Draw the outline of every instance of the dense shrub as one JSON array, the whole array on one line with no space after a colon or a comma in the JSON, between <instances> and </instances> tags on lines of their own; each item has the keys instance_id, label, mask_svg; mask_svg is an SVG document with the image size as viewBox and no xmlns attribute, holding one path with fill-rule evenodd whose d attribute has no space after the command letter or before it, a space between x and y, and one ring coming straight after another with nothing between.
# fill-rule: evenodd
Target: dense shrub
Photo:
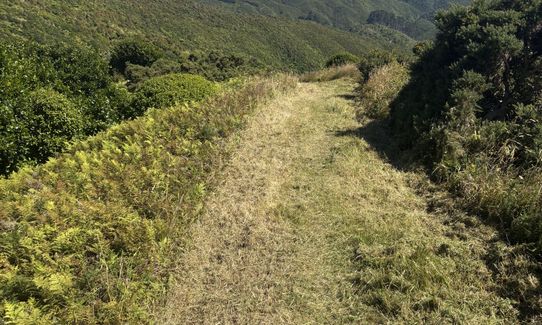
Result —
<instances>
[{"instance_id":1,"label":"dense shrub","mask_svg":"<svg viewBox=\"0 0 542 325\"><path fill-rule=\"evenodd\" d=\"M149 314L165 295L169 276L186 236L188 225L198 214L212 174L224 159L224 139L243 124L243 117L259 103L277 93L286 91L296 84L295 79L286 76L267 79L255 79L199 105L182 105L167 109L150 111L147 116L120 124L85 141L76 143L65 153L36 168L25 168L0 182L0 322L11 324L140 324L149 322Z\"/></svg>"},{"instance_id":2,"label":"dense shrub","mask_svg":"<svg viewBox=\"0 0 542 325\"><path fill-rule=\"evenodd\" d=\"M168 74L177 73L184 73L201 75L209 80L216 81L225 81L232 78L242 76L252 75L264 70L263 66L255 59L231 54L225 54L214 51L206 52L197 51L190 53L186 53L178 57L161 58L157 60L150 66L145 66L129 63L126 64L126 68L123 75L128 81L128 87L131 89L137 88L138 84L151 78Z\"/></svg>"},{"instance_id":3,"label":"dense shrub","mask_svg":"<svg viewBox=\"0 0 542 325\"><path fill-rule=\"evenodd\" d=\"M64 149L67 145L68 141L81 134L83 126L83 121L82 114L67 97L51 89L39 89L30 93L25 106L20 114L19 128L22 132L19 135L19 147L28 150L27 157L38 162L45 162L49 156Z\"/></svg>"},{"instance_id":4,"label":"dense shrub","mask_svg":"<svg viewBox=\"0 0 542 325\"><path fill-rule=\"evenodd\" d=\"M120 111L128 104L129 97L123 89L112 83L107 64L95 51L84 47L57 45L53 46L44 46L33 44L2 44L0 48L0 138L0 174L6 174L17 169L24 162L43 162L51 155L65 147L66 142L74 137L93 134L120 120Z\"/></svg>"},{"instance_id":5,"label":"dense shrub","mask_svg":"<svg viewBox=\"0 0 542 325\"><path fill-rule=\"evenodd\" d=\"M440 31L434 44L418 46L416 51L421 57L413 66L411 82L404 88L391 108L391 126L401 145L406 148L415 148L434 170L433 175L449 183L452 189L463 196L466 206L500 224L512 240L537 244L537 249L542 250L542 234L540 209L541 195L541 179L537 176L542 162L542 46L541 17L542 1L507 0L475 2L471 8L457 8L437 15L437 24Z\"/></svg>"},{"instance_id":6,"label":"dense shrub","mask_svg":"<svg viewBox=\"0 0 542 325\"><path fill-rule=\"evenodd\" d=\"M163 76L152 78L142 83L137 89L134 95L135 97L131 107L132 111L130 117L138 116L145 112L149 107L162 108L172 106L175 104L184 103L192 101L200 101L217 91L217 85L200 76L187 74L169 74Z\"/></svg>"},{"instance_id":7,"label":"dense shrub","mask_svg":"<svg viewBox=\"0 0 542 325\"><path fill-rule=\"evenodd\" d=\"M389 113L389 105L397 96L404 85L408 82L409 72L407 68L397 62L393 62L373 71L368 81L361 85L358 95L358 101L357 118L361 120L366 117L373 119L380 119L387 118Z\"/></svg>"},{"instance_id":8,"label":"dense shrub","mask_svg":"<svg viewBox=\"0 0 542 325\"><path fill-rule=\"evenodd\" d=\"M325 65L326 69L327 68L344 65L352 63L358 63L359 59L358 57L350 53L346 52L342 53L340 53L335 55L328 60Z\"/></svg>"},{"instance_id":9,"label":"dense shrub","mask_svg":"<svg viewBox=\"0 0 542 325\"><path fill-rule=\"evenodd\" d=\"M129 63L141 66L149 66L151 65L162 56L159 50L151 44L140 40L124 40L117 44L116 44L111 53L110 64L112 68L121 73L125 72L128 63Z\"/></svg>"}]
</instances>

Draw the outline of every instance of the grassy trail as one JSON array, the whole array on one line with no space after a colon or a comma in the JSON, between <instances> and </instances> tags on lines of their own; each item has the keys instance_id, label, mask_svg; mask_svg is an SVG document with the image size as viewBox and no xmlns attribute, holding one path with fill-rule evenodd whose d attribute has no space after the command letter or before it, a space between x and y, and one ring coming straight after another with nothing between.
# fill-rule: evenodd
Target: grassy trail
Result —
<instances>
[{"instance_id":1,"label":"grassy trail","mask_svg":"<svg viewBox=\"0 0 542 325\"><path fill-rule=\"evenodd\" d=\"M239 136L234 154L222 173L221 181L206 203L204 216L192 226L190 247L179 262L176 285L171 291L165 311L158 322L172 324L354 324L377 323L457 323L496 324L517 322L517 313L510 301L498 296L493 278L483 258L487 249L487 239L496 236L492 230L479 224L450 223L442 213L428 213L428 199L418 193L413 185L423 181L423 176L401 171L385 160L376 148L388 146L382 130L369 124L360 126L354 119L353 105L348 98L354 84L343 80L329 83L300 84L296 93L277 98L252 117L248 126Z\"/></svg>"}]
</instances>

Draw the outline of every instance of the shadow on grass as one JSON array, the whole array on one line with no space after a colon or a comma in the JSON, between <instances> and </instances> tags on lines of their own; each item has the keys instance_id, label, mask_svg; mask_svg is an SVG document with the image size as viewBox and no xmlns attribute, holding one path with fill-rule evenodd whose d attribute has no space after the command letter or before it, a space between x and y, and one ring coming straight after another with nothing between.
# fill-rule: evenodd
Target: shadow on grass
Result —
<instances>
[{"instance_id":1,"label":"shadow on grass","mask_svg":"<svg viewBox=\"0 0 542 325\"><path fill-rule=\"evenodd\" d=\"M480 256L500 286L493 289L496 294L516 302L519 320L523 323L535 323L540 324L542 319L542 303L539 298L542 294L542 268L537 260L529 251L528 246L510 244L507 234L509 230L490 220L470 211L459 203L455 194L449 192L439 184L431 182L432 186L415 189L427 200L427 212L441 215L445 224L451 227L447 235L464 240L471 238L482 238L487 248L486 254ZM396 140L391 136L387 121L377 120L372 120L357 128L335 131L335 135L339 137L357 137L365 140L380 157L398 170L403 171L423 170L430 177L430 171L414 161L412 152L400 150ZM497 237L487 235L483 239L478 227L482 224L492 227L499 233ZM530 278L537 282L525 288L517 284Z\"/></svg>"},{"instance_id":2,"label":"shadow on grass","mask_svg":"<svg viewBox=\"0 0 542 325\"><path fill-rule=\"evenodd\" d=\"M348 94L342 94L337 96L340 98L342 98L349 101L356 101L354 100L358 97L352 94L346 93Z\"/></svg>"},{"instance_id":3,"label":"shadow on grass","mask_svg":"<svg viewBox=\"0 0 542 325\"><path fill-rule=\"evenodd\" d=\"M416 168L412 161L412 156L410 153L400 149L397 143L390 134L390 131L386 120L371 120L358 128L335 131L335 135L339 137L357 137L366 141L378 154L381 158L391 164L395 168L402 171L408 171Z\"/></svg>"}]
</instances>

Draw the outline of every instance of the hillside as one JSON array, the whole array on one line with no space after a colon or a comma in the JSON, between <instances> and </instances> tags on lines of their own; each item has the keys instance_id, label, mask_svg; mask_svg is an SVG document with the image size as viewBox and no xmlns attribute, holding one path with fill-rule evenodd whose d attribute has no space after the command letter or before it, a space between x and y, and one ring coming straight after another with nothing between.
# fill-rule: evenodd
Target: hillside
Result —
<instances>
[{"instance_id":1,"label":"hillside","mask_svg":"<svg viewBox=\"0 0 542 325\"><path fill-rule=\"evenodd\" d=\"M187 50L217 51L254 57L265 65L277 68L287 68L297 70L308 70L320 67L328 57L338 52L348 51L358 55L372 48L394 48L407 49L412 45L412 41L405 37L381 28L372 28L361 34L354 34L309 22L292 21L288 19L245 14L238 14L214 7L198 4L183 0L138 1L134 0L122 1L91 1L75 0L71 1L3 2L0 6L0 30L3 38L16 39L30 39L45 43L62 41L68 43L77 42L88 43L103 51L108 51L114 41L130 37L137 37L148 41L169 52L171 56L178 56Z\"/></svg>"},{"instance_id":2,"label":"hillside","mask_svg":"<svg viewBox=\"0 0 542 325\"><path fill-rule=\"evenodd\" d=\"M297 19L314 21L320 24L332 26L349 31L363 32L365 23L385 25L402 32L416 39L425 39L432 38L437 31L432 21L434 14L439 10L448 8L452 4L467 4L471 0L387 0L383 1L375 0L336 0L332 1L312 0L269 1L265 0L205 0L204 2L217 5L238 12L260 13L265 15L285 17L292 19ZM375 16L380 16L376 20Z\"/></svg>"},{"instance_id":3,"label":"hillside","mask_svg":"<svg viewBox=\"0 0 542 325\"><path fill-rule=\"evenodd\" d=\"M0 2L0 325L91 324L346 324L542 324L542 0L482 0L434 13L452 2L447 0L91 0L24 0Z\"/></svg>"}]
</instances>

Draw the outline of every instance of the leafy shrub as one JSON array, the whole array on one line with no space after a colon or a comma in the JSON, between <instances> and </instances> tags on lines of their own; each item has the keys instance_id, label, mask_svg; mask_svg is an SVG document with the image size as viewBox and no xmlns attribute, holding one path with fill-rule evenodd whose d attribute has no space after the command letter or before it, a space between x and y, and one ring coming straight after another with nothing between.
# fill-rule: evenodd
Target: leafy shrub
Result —
<instances>
[{"instance_id":1,"label":"leafy shrub","mask_svg":"<svg viewBox=\"0 0 542 325\"><path fill-rule=\"evenodd\" d=\"M217 86L213 83L200 76L185 74L171 74L153 78L146 81L141 84L136 91L134 101L131 107L132 111L130 117L138 116L142 114L150 107L161 108L172 106L176 104L202 100L217 91Z\"/></svg>"},{"instance_id":2,"label":"leafy shrub","mask_svg":"<svg viewBox=\"0 0 542 325\"><path fill-rule=\"evenodd\" d=\"M440 31L434 43L421 45L415 49L421 58L412 66L412 78L391 106L391 127L403 148L414 148L434 170L433 174L462 196L467 207L499 224L513 241L533 243L538 250L542 250L542 234L540 209L541 195L539 189L542 181L537 175L542 167L542 94L542 48L540 44L542 33L538 27L542 22L541 15L542 3L538 1L476 1L471 8L457 8L437 15L437 24Z\"/></svg>"},{"instance_id":3,"label":"leafy shrub","mask_svg":"<svg viewBox=\"0 0 542 325\"><path fill-rule=\"evenodd\" d=\"M109 75L109 69L105 61L94 51L83 47L58 45L54 46L45 46L34 44L7 44L0 45L0 119L2 123L0 127L0 174L7 174L15 170L24 162L44 162L47 158L65 147L67 141L74 137L93 134L120 120L120 111L129 99L120 87L113 84Z\"/></svg>"},{"instance_id":4,"label":"leafy shrub","mask_svg":"<svg viewBox=\"0 0 542 325\"><path fill-rule=\"evenodd\" d=\"M23 132L19 138L20 141L19 146L25 148L28 152L26 158L42 163L46 161L49 156L65 148L69 140L77 136L81 135L83 127L82 114L67 97L51 89L44 89L42 88L30 93L24 110L21 114L20 121L18 125Z\"/></svg>"},{"instance_id":5,"label":"leafy shrub","mask_svg":"<svg viewBox=\"0 0 542 325\"><path fill-rule=\"evenodd\" d=\"M326 69L327 68L344 65L352 63L356 64L359 60L359 58L351 53L345 52L344 53L340 53L335 55L328 60L325 65Z\"/></svg>"},{"instance_id":6,"label":"leafy shrub","mask_svg":"<svg viewBox=\"0 0 542 325\"><path fill-rule=\"evenodd\" d=\"M404 66L396 62L392 62L372 72L369 80L360 87L358 97L358 106L357 115L358 119L362 119L366 117L374 119L380 119L387 118L389 114L389 105L396 97L404 85L408 82L409 72Z\"/></svg>"},{"instance_id":7,"label":"leafy shrub","mask_svg":"<svg viewBox=\"0 0 542 325\"><path fill-rule=\"evenodd\" d=\"M279 92L287 91L296 85L294 78L281 76L268 79L255 79L242 84L239 89L228 90L221 95L198 105L183 105L161 110L151 110L147 116L120 124L96 136L74 144L67 152L36 168L25 168L0 182L0 319L6 323L117 324L122 323L135 324L148 323L153 306L160 303L166 289L169 276L186 236L188 225L198 215L207 187L212 186L210 174L220 165L225 153L223 142L230 134L243 125L244 117L259 103Z\"/></svg>"},{"instance_id":8,"label":"leafy shrub","mask_svg":"<svg viewBox=\"0 0 542 325\"><path fill-rule=\"evenodd\" d=\"M111 54L110 63L111 67L120 73L124 73L128 63L129 63L141 66L149 66L161 57L162 55L158 49L151 44L140 40L124 40L117 44L113 49Z\"/></svg>"},{"instance_id":9,"label":"leafy shrub","mask_svg":"<svg viewBox=\"0 0 542 325\"><path fill-rule=\"evenodd\" d=\"M124 76L128 81L128 87L133 90L142 82L154 77L175 73L184 73L201 75L212 81L225 81L232 78L242 76L252 75L264 70L262 65L256 60L251 58L230 54L225 54L214 51L206 52L197 51L190 53L184 53L181 57L162 58L158 59L150 66L145 66L129 63L126 64Z\"/></svg>"}]
</instances>

